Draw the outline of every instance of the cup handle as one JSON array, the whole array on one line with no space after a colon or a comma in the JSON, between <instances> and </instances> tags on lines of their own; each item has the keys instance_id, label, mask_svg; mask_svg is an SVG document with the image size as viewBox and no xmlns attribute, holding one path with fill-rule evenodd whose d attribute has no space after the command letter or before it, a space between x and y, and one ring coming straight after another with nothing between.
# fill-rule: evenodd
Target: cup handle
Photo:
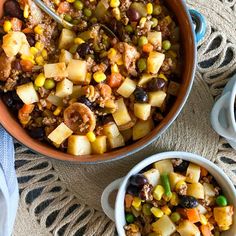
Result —
<instances>
[{"instance_id":1,"label":"cup handle","mask_svg":"<svg viewBox=\"0 0 236 236\"><path fill-rule=\"evenodd\" d=\"M111 193L115 190L119 189L120 185L122 182L124 178L120 178L110 183L104 190L101 197L101 205L104 212L112 221L115 221L115 211L111 206L109 202L109 197Z\"/></svg>"},{"instance_id":2,"label":"cup handle","mask_svg":"<svg viewBox=\"0 0 236 236\"><path fill-rule=\"evenodd\" d=\"M229 92L220 97L219 99L215 104L213 107L211 114L211 120L212 126L217 133L227 139L231 139L230 140L234 139L233 135L229 128L224 128L220 122L219 119L219 115L221 110L225 108L226 108L226 104L230 98L230 92Z\"/></svg>"},{"instance_id":3,"label":"cup handle","mask_svg":"<svg viewBox=\"0 0 236 236\"><path fill-rule=\"evenodd\" d=\"M205 17L199 12L193 9L190 9L189 12L191 16L193 23L195 27L195 35L196 41L197 43L204 38L206 31L207 24L206 23Z\"/></svg>"}]
</instances>

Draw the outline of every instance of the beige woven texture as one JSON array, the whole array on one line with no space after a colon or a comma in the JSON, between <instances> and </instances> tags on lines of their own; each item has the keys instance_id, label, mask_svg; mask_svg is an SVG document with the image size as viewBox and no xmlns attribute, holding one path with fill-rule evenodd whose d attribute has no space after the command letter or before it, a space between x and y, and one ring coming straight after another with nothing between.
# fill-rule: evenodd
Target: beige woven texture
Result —
<instances>
[{"instance_id":1,"label":"beige woven texture","mask_svg":"<svg viewBox=\"0 0 236 236\"><path fill-rule=\"evenodd\" d=\"M102 212L100 204L100 197L105 186L115 179L122 177L138 162L151 154L169 150L179 150L193 152L204 156L219 165L229 176L236 185L236 152L212 130L209 118L213 103L232 74L236 69L236 0L188 0L188 6L197 9L206 16L208 25L206 36L203 41L199 43L198 52L198 66L196 76L191 94L186 105L178 118L168 130L162 135L160 139L142 151L128 158L110 163L94 165L78 165L52 160L34 154L22 147L16 147L16 161L20 192L20 203L13 236L40 236L63 235L67 236L82 235L111 236L115 234L115 226Z\"/></svg>"}]
</instances>

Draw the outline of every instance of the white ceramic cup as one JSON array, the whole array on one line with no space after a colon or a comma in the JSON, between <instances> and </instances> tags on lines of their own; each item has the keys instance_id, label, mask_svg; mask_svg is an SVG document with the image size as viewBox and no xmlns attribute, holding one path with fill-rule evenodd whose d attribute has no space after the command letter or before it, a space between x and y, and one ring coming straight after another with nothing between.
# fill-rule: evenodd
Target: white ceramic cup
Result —
<instances>
[{"instance_id":1,"label":"white ceramic cup","mask_svg":"<svg viewBox=\"0 0 236 236\"><path fill-rule=\"evenodd\" d=\"M236 75L230 79L222 93L221 97L217 100L213 107L211 114L211 122L212 126L217 133L223 137L226 138L230 145L235 149L236 149L236 127L234 107L236 92Z\"/></svg>"},{"instance_id":2,"label":"white ceramic cup","mask_svg":"<svg viewBox=\"0 0 236 236\"><path fill-rule=\"evenodd\" d=\"M103 193L101 197L101 204L103 209L105 213L111 220L115 221L117 230L119 236L125 236L124 227L126 223L125 218L125 214L124 201L126 190L128 184L129 178L133 175L139 173L143 169L153 163L161 160L166 159L180 158L186 160L204 167L213 175L226 196L230 204L234 205L234 209L236 209L236 191L232 183L225 173L220 168L210 161L198 155L190 153L184 152L178 152L167 152L156 154L142 161L132 168L129 172L124 178L118 179L113 182L107 186ZM222 236L236 236L236 214L234 214L233 223L229 231L222 233ZM111 207L108 200L110 195L113 191L118 189L115 205L115 210Z\"/></svg>"}]
</instances>

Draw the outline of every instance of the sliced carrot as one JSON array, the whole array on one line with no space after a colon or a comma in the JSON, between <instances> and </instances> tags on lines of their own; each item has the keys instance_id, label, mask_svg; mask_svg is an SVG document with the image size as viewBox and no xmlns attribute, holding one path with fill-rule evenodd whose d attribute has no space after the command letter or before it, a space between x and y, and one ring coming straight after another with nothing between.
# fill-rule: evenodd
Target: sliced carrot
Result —
<instances>
[{"instance_id":1,"label":"sliced carrot","mask_svg":"<svg viewBox=\"0 0 236 236\"><path fill-rule=\"evenodd\" d=\"M33 30L31 28L27 27L28 28L25 28L21 31L26 34L31 33L33 33Z\"/></svg>"},{"instance_id":2,"label":"sliced carrot","mask_svg":"<svg viewBox=\"0 0 236 236\"><path fill-rule=\"evenodd\" d=\"M208 172L205 168L201 166L200 169L200 173L201 177L206 177L208 174Z\"/></svg>"},{"instance_id":3,"label":"sliced carrot","mask_svg":"<svg viewBox=\"0 0 236 236\"><path fill-rule=\"evenodd\" d=\"M25 113L30 114L34 109L34 105L32 104L24 104L22 108L20 109L22 113Z\"/></svg>"},{"instance_id":4,"label":"sliced carrot","mask_svg":"<svg viewBox=\"0 0 236 236\"><path fill-rule=\"evenodd\" d=\"M66 13L70 10L70 4L68 2L64 1L65 2L61 2L58 7L57 11L59 14Z\"/></svg>"},{"instance_id":5,"label":"sliced carrot","mask_svg":"<svg viewBox=\"0 0 236 236\"><path fill-rule=\"evenodd\" d=\"M203 236L213 236L213 234L212 233L209 225L201 225L200 228L201 232Z\"/></svg>"},{"instance_id":6,"label":"sliced carrot","mask_svg":"<svg viewBox=\"0 0 236 236\"><path fill-rule=\"evenodd\" d=\"M134 199L132 195L128 194L126 194L125 197L125 207L127 208L131 208L133 200Z\"/></svg>"},{"instance_id":7,"label":"sliced carrot","mask_svg":"<svg viewBox=\"0 0 236 236\"><path fill-rule=\"evenodd\" d=\"M107 80L107 84L112 88L116 88L119 87L122 82L122 78L123 78L121 74L117 72L113 72L108 78Z\"/></svg>"},{"instance_id":8,"label":"sliced carrot","mask_svg":"<svg viewBox=\"0 0 236 236\"><path fill-rule=\"evenodd\" d=\"M20 61L21 67L22 65L22 70L25 72L31 72L34 65L31 61L27 60L24 60L24 59Z\"/></svg>"},{"instance_id":9,"label":"sliced carrot","mask_svg":"<svg viewBox=\"0 0 236 236\"><path fill-rule=\"evenodd\" d=\"M18 111L18 117L21 123L21 124L26 125L30 120L31 119L30 114L34 109L34 105L32 104L29 105L25 104L24 104L22 108Z\"/></svg>"},{"instance_id":10,"label":"sliced carrot","mask_svg":"<svg viewBox=\"0 0 236 236\"><path fill-rule=\"evenodd\" d=\"M22 21L15 17L14 16L11 20L12 28L13 31L21 31L22 25Z\"/></svg>"},{"instance_id":11,"label":"sliced carrot","mask_svg":"<svg viewBox=\"0 0 236 236\"><path fill-rule=\"evenodd\" d=\"M149 53L153 51L153 47L154 48L152 44L148 43L144 45L143 46L142 50L143 48L143 52Z\"/></svg>"},{"instance_id":12,"label":"sliced carrot","mask_svg":"<svg viewBox=\"0 0 236 236\"><path fill-rule=\"evenodd\" d=\"M188 209L184 210L186 211L186 214L190 222L191 221L192 223L196 223L200 221L200 216L197 208L191 208L193 209Z\"/></svg>"}]
</instances>

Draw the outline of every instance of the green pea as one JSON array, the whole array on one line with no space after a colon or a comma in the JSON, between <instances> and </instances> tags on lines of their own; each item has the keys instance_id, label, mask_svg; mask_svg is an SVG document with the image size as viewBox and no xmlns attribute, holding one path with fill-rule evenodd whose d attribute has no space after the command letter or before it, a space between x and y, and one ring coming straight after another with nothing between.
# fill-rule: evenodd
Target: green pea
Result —
<instances>
[{"instance_id":1,"label":"green pea","mask_svg":"<svg viewBox=\"0 0 236 236\"><path fill-rule=\"evenodd\" d=\"M228 203L226 197L222 195L219 195L216 199L216 204L219 206L227 206Z\"/></svg>"},{"instance_id":2,"label":"green pea","mask_svg":"<svg viewBox=\"0 0 236 236\"><path fill-rule=\"evenodd\" d=\"M110 45L109 39L103 39L102 42L104 44L105 48L108 48Z\"/></svg>"},{"instance_id":3,"label":"green pea","mask_svg":"<svg viewBox=\"0 0 236 236\"><path fill-rule=\"evenodd\" d=\"M170 217L171 219L174 223L179 221L181 218L180 214L177 212L173 212L175 213L172 213Z\"/></svg>"},{"instance_id":4,"label":"green pea","mask_svg":"<svg viewBox=\"0 0 236 236\"><path fill-rule=\"evenodd\" d=\"M164 50L169 50L171 48L171 44L169 40L165 40L162 42L162 46Z\"/></svg>"},{"instance_id":5,"label":"green pea","mask_svg":"<svg viewBox=\"0 0 236 236\"><path fill-rule=\"evenodd\" d=\"M161 175L161 181L163 186L165 190L165 194L168 198L169 197L172 195L170 185L168 174L165 173Z\"/></svg>"},{"instance_id":6,"label":"green pea","mask_svg":"<svg viewBox=\"0 0 236 236\"><path fill-rule=\"evenodd\" d=\"M44 84L44 88L50 90L54 88L55 86L56 85L54 80L52 79L46 79L45 83Z\"/></svg>"},{"instance_id":7,"label":"green pea","mask_svg":"<svg viewBox=\"0 0 236 236\"><path fill-rule=\"evenodd\" d=\"M160 5L154 5L153 11L153 15L159 15L162 11L162 9Z\"/></svg>"},{"instance_id":8,"label":"green pea","mask_svg":"<svg viewBox=\"0 0 236 236\"><path fill-rule=\"evenodd\" d=\"M143 214L147 216L151 216L152 215L151 208L152 208L151 204L147 204L147 203L143 205L142 210Z\"/></svg>"},{"instance_id":9,"label":"green pea","mask_svg":"<svg viewBox=\"0 0 236 236\"><path fill-rule=\"evenodd\" d=\"M84 6L83 2L79 1L81 0L76 0L74 3L74 7L78 10L82 10Z\"/></svg>"},{"instance_id":10,"label":"green pea","mask_svg":"<svg viewBox=\"0 0 236 236\"><path fill-rule=\"evenodd\" d=\"M156 18L151 18L152 23L153 22L151 27L154 28L158 25L158 19Z\"/></svg>"},{"instance_id":11,"label":"green pea","mask_svg":"<svg viewBox=\"0 0 236 236\"><path fill-rule=\"evenodd\" d=\"M98 18L94 17L90 19L90 22L93 24L97 23L97 19Z\"/></svg>"},{"instance_id":12,"label":"green pea","mask_svg":"<svg viewBox=\"0 0 236 236\"><path fill-rule=\"evenodd\" d=\"M72 20L72 17L68 14L65 14L64 19L69 22L73 21Z\"/></svg>"},{"instance_id":13,"label":"green pea","mask_svg":"<svg viewBox=\"0 0 236 236\"><path fill-rule=\"evenodd\" d=\"M88 8L85 8L83 11L83 12L86 17L90 17L92 15L92 11Z\"/></svg>"},{"instance_id":14,"label":"green pea","mask_svg":"<svg viewBox=\"0 0 236 236\"><path fill-rule=\"evenodd\" d=\"M146 44L148 43L148 41L147 37L143 36L141 36L138 41L139 48L140 47L141 47Z\"/></svg>"},{"instance_id":15,"label":"green pea","mask_svg":"<svg viewBox=\"0 0 236 236\"><path fill-rule=\"evenodd\" d=\"M137 63L138 68L140 72L144 72L142 71L146 70L147 66L146 59L144 58L140 58Z\"/></svg>"},{"instance_id":16,"label":"green pea","mask_svg":"<svg viewBox=\"0 0 236 236\"><path fill-rule=\"evenodd\" d=\"M126 218L126 222L129 223L133 223L134 222L134 218L133 214L129 213L127 213L125 217Z\"/></svg>"},{"instance_id":17,"label":"green pea","mask_svg":"<svg viewBox=\"0 0 236 236\"><path fill-rule=\"evenodd\" d=\"M125 27L125 31L128 33L132 33L133 31L133 29L131 25L126 25Z\"/></svg>"},{"instance_id":18,"label":"green pea","mask_svg":"<svg viewBox=\"0 0 236 236\"><path fill-rule=\"evenodd\" d=\"M78 25L80 21L79 19L75 19L73 20L72 21L73 26L74 25Z\"/></svg>"}]
</instances>

